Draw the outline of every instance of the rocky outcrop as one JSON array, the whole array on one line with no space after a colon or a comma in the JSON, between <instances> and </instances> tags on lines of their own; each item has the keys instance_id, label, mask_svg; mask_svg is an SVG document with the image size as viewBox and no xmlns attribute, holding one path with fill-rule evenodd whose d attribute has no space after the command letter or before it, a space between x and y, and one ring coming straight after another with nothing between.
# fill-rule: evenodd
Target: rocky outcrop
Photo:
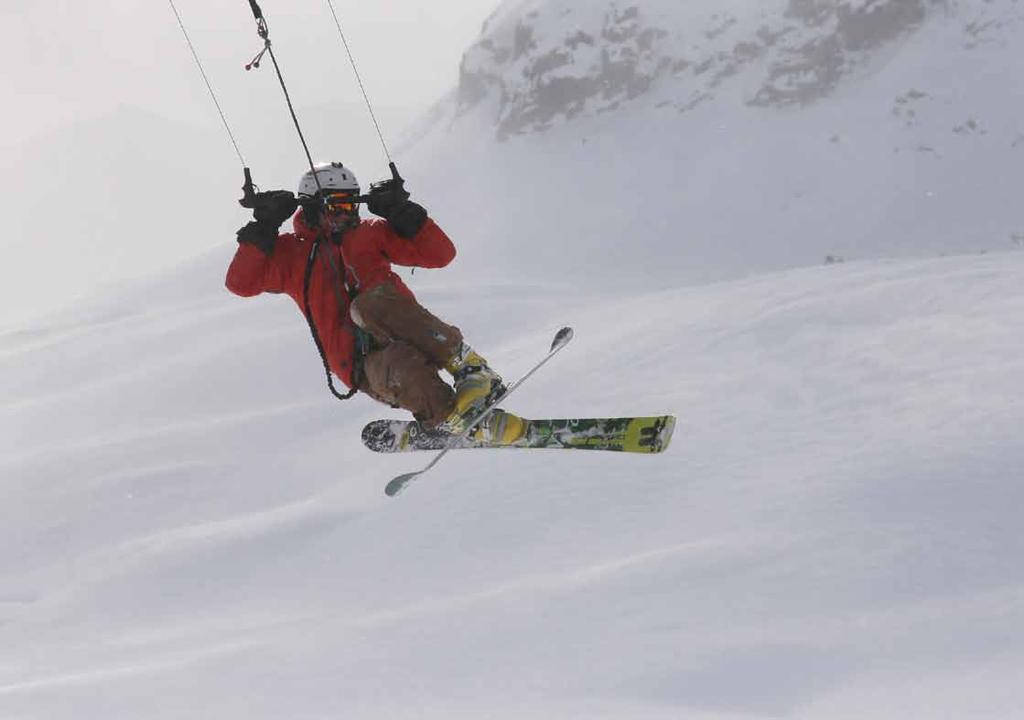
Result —
<instances>
[{"instance_id":1,"label":"rocky outcrop","mask_svg":"<svg viewBox=\"0 0 1024 720\"><path fill-rule=\"evenodd\" d=\"M824 0L790 0L785 16L797 24L785 28L763 84L750 102L755 105L780 105L811 102L824 96L833 90L843 76L865 59L865 53L911 32L923 23L927 16L925 0L887 0L883 2L853 2L837 3Z\"/></svg>"},{"instance_id":2,"label":"rocky outcrop","mask_svg":"<svg viewBox=\"0 0 1024 720\"><path fill-rule=\"evenodd\" d=\"M748 3L723 1L694 23L694 13L673 11L673 4L610 2L592 5L566 0L528 3L520 17L502 16L486 26L483 36L463 56L457 98L458 113L465 113L487 102L495 110L498 137L536 131L579 116L604 112L640 98L652 98L660 107L685 112L715 96L729 80L744 75L742 101L754 106L773 107L813 102L831 93L844 77L869 59L876 48L895 43L923 25L932 11L949 0L763 0L755 11Z\"/></svg>"},{"instance_id":3,"label":"rocky outcrop","mask_svg":"<svg viewBox=\"0 0 1024 720\"><path fill-rule=\"evenodd\" d=\"M670 61L659 45L670 34L665 30L643 24L639 8L633 6L620 9L613 5L603 13L599 27L569 30L555 41L539 39L534 17L522 18L504 38L485 37L465 54L460 70L458 101L461 110L472 108L489 96L497 97L500 105L498 131L503 136L542 128L558 118L571 118L583 112L598 112L645 93L653 81L669 67Z\"/></svg>"}]
</instances>

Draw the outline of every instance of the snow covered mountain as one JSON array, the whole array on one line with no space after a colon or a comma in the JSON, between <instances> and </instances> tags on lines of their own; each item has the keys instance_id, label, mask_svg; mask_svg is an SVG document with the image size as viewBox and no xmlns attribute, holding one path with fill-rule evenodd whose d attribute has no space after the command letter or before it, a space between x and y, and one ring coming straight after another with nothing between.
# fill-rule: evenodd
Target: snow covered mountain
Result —
<instances>
[{"instance_id":1,"label":"snow covered mountain","mask_svg":"<svg viewBox=\"0 0 1024 720\"><path fill-rule=\"evenodd\" d=\"M881 0L862 2L795 0L688 2L657 0L642 3L517 0L504 3L485 25L480 40L464 55L458 88L414 132L408 165L420 180L419 191L460 236L481 248L469 258L475 272L569 273L576 283L671 284L823 262L824 258L865 258L1008 249L1024 244L1019 192L1024 144L1024 85L1019 80L1019 48L1024 39L1024 6L1015 0L980 2ZM591 247L584 257L551 226L553 214Z\"/></svg>"}]
</instances>

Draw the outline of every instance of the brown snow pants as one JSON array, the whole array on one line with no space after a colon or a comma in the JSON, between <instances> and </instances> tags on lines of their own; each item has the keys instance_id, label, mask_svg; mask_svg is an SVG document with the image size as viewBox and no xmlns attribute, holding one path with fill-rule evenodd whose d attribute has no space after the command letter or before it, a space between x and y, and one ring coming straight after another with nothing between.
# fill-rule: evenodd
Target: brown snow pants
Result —
<instances>
[{"instance_id":1,"label":"brown snow pants","mask_svg":"<svg viewBox=\"0 0 1024 720\"><path fill-rule=\"evenodd\" d=\"M438 376L438 372L457 351L463 340L460 330L441 321L413 299L400 294L392 285L380 285L358 295L351 305L350 314L355 324L367 331L374 339L374 349L363 359L363 373L359 389L382 402L409 410L424 426L433 427L447 419L454 407L454 390Z\"/></svg>"}]
</instances>

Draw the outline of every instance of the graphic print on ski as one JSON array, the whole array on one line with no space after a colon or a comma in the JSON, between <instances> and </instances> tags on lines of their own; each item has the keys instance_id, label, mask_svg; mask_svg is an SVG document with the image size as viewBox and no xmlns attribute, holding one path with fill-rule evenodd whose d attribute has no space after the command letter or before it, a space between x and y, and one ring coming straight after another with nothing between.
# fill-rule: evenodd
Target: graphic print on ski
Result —
<instances>
[{"instance_id":1,"label":"graphic print on ski","mask_svg":"<svg viewBox=\"0 0 1024 720\"><path fill-rule=\"evenodd\" d=\"M608 451L649 454L664 452L670 444L676 421L674 416L550 419L524 419L526 430L522 437L511 443L490 442L467 437L454 444L453 450L476 449L562 449ZM443 450L455 437L445 431L425 429L417 421L394 420L377 420L369 423L363 428L362 439L368 449L381 453L398 453Z\"/></svg>"},{"instance_id":2,"label":"graphic print on ski","mask_svg":"<svg viewBox=\"0 0 1024 720\"><path fill-rule=\"evenodd\" d=\"M550 348L546 355L519 379L509 385L504 393L496 399L469 422L466 428L461 434L453 436L447 446L438 453L429 464L419 471L398 476L389 482L385 489L385 493L390 497L398 494L414 479L430 470L452 449L462 440L468 437L478 424L488 417L494 409L572 340L574 331L569 327L563 327L555 334Z\"/></svg>"}]
</instances>

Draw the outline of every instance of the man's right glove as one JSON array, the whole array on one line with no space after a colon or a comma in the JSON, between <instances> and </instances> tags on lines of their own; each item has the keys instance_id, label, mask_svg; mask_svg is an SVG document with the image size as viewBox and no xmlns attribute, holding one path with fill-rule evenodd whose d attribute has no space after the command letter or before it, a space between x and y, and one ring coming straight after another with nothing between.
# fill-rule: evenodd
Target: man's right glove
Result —
<instances>
[{"instance_id":1,"label":"man's right glove","mask_svg":"<svg viewBox=\"0 0 1024 720\"><path fill-rule=\"evenodd\" d=\"M258 221L252 221L237 231L237 239L239 243L252 245L256 247L268 256L272 254L275 246L278 234L278 229L267 223Z\"/></svg>"},{"instance_id":2,"label":"man's right glove","mask_svg":"<svg viewBox=\"0 0 1024 720\"><path fill-rule=\"evenodd\" d=\"M256 193L253 211L255 220L259 222L265 222L271 225L276 229L294 214L299 205L292 191L282 190Z\"/></svg>"},{"instance_id":3,"label":"man's right glove","mask_svg":"<svg viewBox=\"0 0 1024 720\"><path fill-rule=\"evenodd\" d=\"M292 192L283 190L256 193L252 207L255 220L242 227L237 233L238 242L253 245L269 256L273 251L281 224L294 214L299 204Z\"/></svg>"}]
</instances>

